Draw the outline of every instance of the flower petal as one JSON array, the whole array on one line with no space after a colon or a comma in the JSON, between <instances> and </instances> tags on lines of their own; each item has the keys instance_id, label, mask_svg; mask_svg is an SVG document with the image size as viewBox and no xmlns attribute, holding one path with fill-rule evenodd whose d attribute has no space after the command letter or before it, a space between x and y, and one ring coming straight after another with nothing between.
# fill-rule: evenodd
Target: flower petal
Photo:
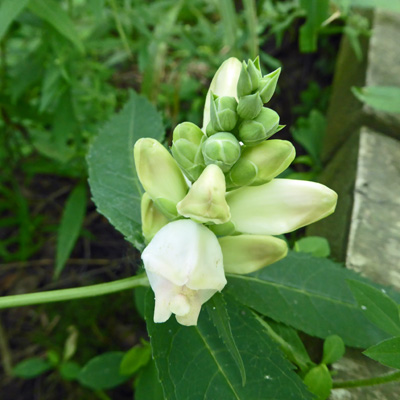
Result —
<instances>
[{"instance_id":1,"label":"flower petal","mask_svg":"<svg viewBox=\"0 0 400 400\"><path fill-rule=\"evenodd\" d=\"M224 96L235 97L237 100L237 84L241 70L242 66L241 62L236 58L232 57L225 61L220 67L217 71L213 78L208 91L205 104L203 118L203 130L204 132L210 120L210 110L211 92L218 96Z\"/></svg>"},{"instance_id":2,"label":"flower petal","mask_svg":"<svg viewBox=\"0 0 400 400\"><path fill-rule=\"evenodd\" d=\"M205 169L197 180L193 184L185 198L177 204L177 211L182 215L203 223L210 222L221 224L229 221L230 217L229 207L226 202L225 195L226 188L225 183L225 177L220 168L216 165L210 164Z\"/></svg>"},{"instance_id":3,"label":"flower petal","mask_svg":"<svg viewBox=\"0 0 400 400\"><path fill-rule=\"evenodd\" d=\"M206 227L191 220L180 220L169 223L159 230L152 240L142 253L142 258L146 270L156 274L166 279L177 286L187 285L188 288L196 290L201 289L207 289L222 290L226 283L224 274L222 252L216 236Z\"/></svg>"},{"instance_id":4,"label":"flower petal","mask_svg":"<svg viewBox=\"0 0 400 400\"><path fill-rule=\"evenodd\" d=\"M337 200L337 194L322 184L306 181L283 179L275 179L270 182L259 186L251 187L244 187L227 193L227 200L231 213L231 220L235 225L236 231L244 233L267 235L277 235L290 232L324 218L334 212Z\"/></svg>"},{"instance_id":5,"label":"flower petal","mask_svg":"<svg viewBox=\"0 0 400 400\"><path fill-rule=\"evenodd\" d=\"M273 263L285 257L288 250L286 242L278 238L272 236L256 235L246 235L226 236L218 239L223 253L224 261L224 269L226 273L244 274L248 274Z\"/></svg>"}]
</instances>

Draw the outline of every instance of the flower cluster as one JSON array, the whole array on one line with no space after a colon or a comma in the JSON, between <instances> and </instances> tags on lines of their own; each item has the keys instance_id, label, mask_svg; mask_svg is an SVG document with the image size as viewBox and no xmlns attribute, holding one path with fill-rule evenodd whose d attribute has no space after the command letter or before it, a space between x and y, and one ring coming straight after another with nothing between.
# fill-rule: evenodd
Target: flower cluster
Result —
<instances>
[{"instance_id":1,"label":"flower cluster","mask_svg":"<svg viewBox=\"0 0 400 400\"><path fill-rule=\"evenodd\" d=\"M202 129L189 122L184 122L174 129L171 153L155 139L143 138L135 144L134 151L136 170L145 192L142 198L142 227L147 246L143 252L142 257L150 284L155 294L154 322L164 322L174 313L178 322L184 325L196 325L202 304L226 286L225 273L245 274L253 272L282 258L287 254L286 242L274 236L290 232L327 216L335 210L337 194L319 183L276 178L295 158L295 150L291 143L283 140L265 140L281 129L278 113L264 106L270 99L275 91L280 69L262 77L258 59L241 64L237 59L232 58L224 62L214 77L207 95Z\"/></svg>"}]
</instances>

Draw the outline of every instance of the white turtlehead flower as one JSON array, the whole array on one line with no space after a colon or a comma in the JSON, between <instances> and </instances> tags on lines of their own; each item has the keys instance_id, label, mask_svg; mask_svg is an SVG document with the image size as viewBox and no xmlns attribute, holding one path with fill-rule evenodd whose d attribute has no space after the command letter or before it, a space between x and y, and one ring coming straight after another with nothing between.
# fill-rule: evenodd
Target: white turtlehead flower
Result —
<instances>
[{"instance_id":1,"label":"white turtlehead flower","mask_svg":"<svg viewBox=\"0 0 400 400\"><path fill-rule=\"evenodd\" d=\"M221 247L216 237L208 228L189 219L170 222L160 229L142 253L142 258L150 284L155 294L155 303L154 322L166 322L173 312L178 322L183 325L196 325L202 304L211 298L217 291L221 291L227 283L224 273L223 258Z\"/></svg>"}]
</instances>

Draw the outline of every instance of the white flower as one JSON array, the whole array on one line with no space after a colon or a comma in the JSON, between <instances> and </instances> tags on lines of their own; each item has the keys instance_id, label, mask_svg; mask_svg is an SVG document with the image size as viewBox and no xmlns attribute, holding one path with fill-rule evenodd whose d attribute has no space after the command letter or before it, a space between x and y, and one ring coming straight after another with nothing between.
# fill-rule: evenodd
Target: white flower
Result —
<instances>
[{"instance_id":1,"label":"white flower","mask_svg":"<svg viewBox=\"0 0 400 400\"><path fill-rule=\"evenodd\" d=\"M217 291L221 291L227 283L224 275L222 251L216 236L206 227L191 220L179 220L170 223L160 229L142 253L142 257L150 284L155 294L155 303L154 322L165 322L174 313L178 322L183 325L196 325L202 304L212 297Z\"/></svg>"},{"instance_id":2,"label":"white flower","mask_svg":"<svg viewBox=\"0 0 400 400\"><path fill-rule=\"evenodd\" d=\"M337 195L334 191L323 185L318 183L307 181L284 179L274 179L268 183L258 186L248 186L229 192L226 197L231 213L231 221L235 226L236 231L244 233L264 235L277 235L288 233L326 217L334 212L337 201Z\"/></svg>"}]
</instances>

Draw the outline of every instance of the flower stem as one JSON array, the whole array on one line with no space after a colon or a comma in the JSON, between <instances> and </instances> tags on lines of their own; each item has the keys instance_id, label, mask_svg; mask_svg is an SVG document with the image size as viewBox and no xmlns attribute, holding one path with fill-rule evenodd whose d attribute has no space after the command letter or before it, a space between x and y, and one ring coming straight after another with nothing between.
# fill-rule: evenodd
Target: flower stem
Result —
<instances>
[{"instance_id":1,"label":"flower stem","mask_svg":"<svg viewBox=\"0 0 400 400\"><path fill-rule=\"evenodd\" d=\"M69 300L99 296L130 289L140 286L148 286L148 280L145 274L140 275L111 282L87 286L76 288L64 289L35 293L0 297L0 309L55 302Z\"/></svg>"},{"instance_id":2,"label":"flower stem","mask_svg":"<svg viewBox=\"0 0 400 400\"><path fill-rule=\"evenodd\" d=\"M342 388L351 388L376 385L387 383L400 380L400 371L397 371L386 375L369 378L365 379L342 381L333 382L333 389Z\"/></svg>"}]
</instances>

